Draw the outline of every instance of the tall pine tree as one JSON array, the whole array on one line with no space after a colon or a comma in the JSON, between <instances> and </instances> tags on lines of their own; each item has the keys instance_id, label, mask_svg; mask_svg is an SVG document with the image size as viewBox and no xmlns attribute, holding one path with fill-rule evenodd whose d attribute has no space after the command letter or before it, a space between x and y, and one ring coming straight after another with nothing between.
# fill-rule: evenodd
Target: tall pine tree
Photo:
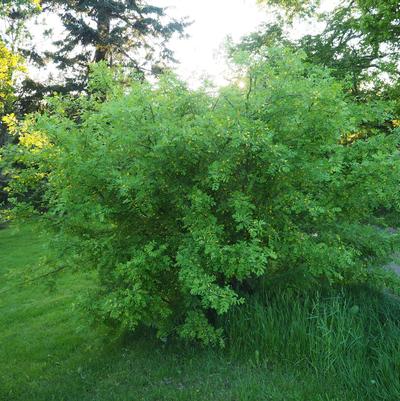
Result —
<instances>
[{"instance_id":1,"label":"tall pine tree","mask_svg":"<svg viewBox=\"0 0 400 401\"><path fill-rule=\"evenodd\" d=\"M48 35L53 42L53 51L32 51L33 58L43 65L51 61L63 77L63 82L57 82L57 85L41 85L35 86L32 81L26 83L26 91L39 92L60 91L67 92L84 89L86 84L89 63L104 61L109 65L118 65L130 67L142 72L156 72L174 61L173 52L168 48L168 43L173 35L183 36L185 28L188 24L184 18L179 20L168 17L165 8L151 5L145 0L41 0L44 16L48 15L54 21L55 15L62 24L63 32ZM62 30L56 27L53 31Z\"/></svg>"}]
</instances>

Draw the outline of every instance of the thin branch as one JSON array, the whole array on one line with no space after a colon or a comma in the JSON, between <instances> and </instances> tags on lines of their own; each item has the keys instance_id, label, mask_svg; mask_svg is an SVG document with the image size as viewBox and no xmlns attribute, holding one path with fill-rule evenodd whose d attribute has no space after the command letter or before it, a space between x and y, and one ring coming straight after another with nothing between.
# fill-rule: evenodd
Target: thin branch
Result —
<instances>
[{"instance_id":1,"label":"thin branch","mask_svg":"<svg viewBox=\"0 0 400 401\"><path fill-rule=\"evenodd\" d=\"M0 294L6 293L7 292L18 287L28 284L30 284L46 277L56 274L65 269L66 269L66 266L61 266L60 268L56 269L38 276L28 280L23 281L1 291L0 290Z\"/></svg>"}]
</instances>

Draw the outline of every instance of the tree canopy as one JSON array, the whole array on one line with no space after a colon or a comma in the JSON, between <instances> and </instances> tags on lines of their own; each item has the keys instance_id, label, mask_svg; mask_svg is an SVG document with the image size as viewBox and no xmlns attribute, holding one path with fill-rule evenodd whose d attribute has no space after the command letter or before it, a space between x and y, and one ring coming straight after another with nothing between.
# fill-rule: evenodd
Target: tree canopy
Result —
<instances>
[{"instance_id":1,"label":"tree canopy","mask_svg":"<svg viewBox=\"0 0 400 401\"><path fill-rule=\"evenodd\" d=\"M237 48L252 52L256 51L262 47L283 42L288 46L302 50L306 53L309 62L330 68L334 76L341 80L346 80L354 96L361 98L379 92L396 99L398 91L397 86L400 71L400 24L398 18L400 12L398 1L377 2L362 0L341 2L330 14L317 14L317 8L318 2L310 1L289 1L271 0L262 2L273 5L278 5L294 16L306 11L327 24L322 34L306 35L297 41L289 41L285 35L285 29L290 22L286 19L268 25L244 39Z\"/></svg>"}]
</instances>

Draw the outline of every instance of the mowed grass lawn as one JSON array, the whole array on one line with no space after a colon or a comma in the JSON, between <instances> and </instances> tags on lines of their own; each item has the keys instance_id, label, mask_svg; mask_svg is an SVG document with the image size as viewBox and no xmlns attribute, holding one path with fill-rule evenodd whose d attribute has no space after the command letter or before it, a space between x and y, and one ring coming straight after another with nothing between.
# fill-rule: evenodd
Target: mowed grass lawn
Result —
<instances>
[{"instance_id":1,"label":"mowed grass lawn","mask_svg":"<svg viewBox=\"0 0 400 401\"><path fill-rule=\"evenodd\" d=\"M30 224L19 229L9 228L0 230L0 401L180 401L400 401L400 310L398 306L387 307L378 300L378 305L368 294L357 301L360 311L351 306L353 301L339 298L320 304L320 313L313 306L311 316L307 309L285 298L267 310L258 304L246 306L229 325L235 345L223 351L179 344L161 344L145 334L119 337L103 328L90 325L88 316L76 306L80 296L94 284L92 276L73 273L62 273L55 287L44 280L33 281L28 285L20 285L46 252L45 247L46 239L37 226ZM262 358L257 351L262 349L272 358Z\"/></svg>"},{"instance_id":2,"label":"mowed grass lawn","mask_svg":"<svg viewBox=\"0 0 400 401\"><path fill-rule=\"evenodd\" d=\"M102 400L106 401L217 400L225 401L300 400L328 400L319 383L294 372L284 372L263 363L256 363L251 355L248 361L238 363L227 357L221 352L196 348L185 348L169 345L164 347L150 339L133 338L118 341L107 335L105 330L91 327L85 314L74 306L78 296L91 284L89 278L64 274L53 291L45 282L35 282L23 286L19 285L24 278L24 273L36 265L44 251L44 238L35 224L18 229L10 228L0 230L0 401L71 401Z\"/></svg>"}]
</instances>

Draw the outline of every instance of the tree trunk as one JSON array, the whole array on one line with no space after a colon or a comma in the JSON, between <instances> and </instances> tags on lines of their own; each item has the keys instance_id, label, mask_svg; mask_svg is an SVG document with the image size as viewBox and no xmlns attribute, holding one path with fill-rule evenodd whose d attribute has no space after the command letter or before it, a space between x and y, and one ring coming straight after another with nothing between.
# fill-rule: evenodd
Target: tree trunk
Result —
<instances>
[{"instance_id":1,"label":"tree trunk","mask_svg":"<svg viewBox=\"0 0 400 401\"><path fill-rule=\"evenodd\" d=\"M109 45L110 24L111 20L110 15L110 10L104 7L99 9L97 13L97 28L98 40L96 44L96 49L94 59L95 62L108 61L109 51L110 50Z\"/></svg>"}]
</instances>

